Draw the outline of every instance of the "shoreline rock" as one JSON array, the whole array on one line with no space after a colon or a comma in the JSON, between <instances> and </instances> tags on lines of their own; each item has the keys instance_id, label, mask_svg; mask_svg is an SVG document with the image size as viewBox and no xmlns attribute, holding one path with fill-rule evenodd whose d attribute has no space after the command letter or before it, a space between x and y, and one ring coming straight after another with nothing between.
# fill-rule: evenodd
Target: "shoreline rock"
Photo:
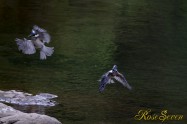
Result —
<instances>
[{"instance_id":1,"label":"shoreline rock","mask_svg":"<svg viewBox=\"0 0 187 124\"><path fill-rule=\"evenodd\" d=\"M0 101L3 102L14 104L21 105L33 105L50 106L55 106L57 103L53 100L52 99L57 97L59 96L47 93L42 93L35 95L34 95L27 93L19 91L13 90L8 91L4 91L0 90Z\"/></svg>"},{"instance_id":2,"label":"shoreline rock","mask_svg":"<svg viewBox=\"0 0 187 124\"><path fill-rule=\"evenodd\" d=\"M2 103L0 103L0 124L62 124L62 123L58 121L58 120L53 117L47 116L48 115L43 115L35 113L25 113L15 109Z\"/></svg>"}]
</instances>

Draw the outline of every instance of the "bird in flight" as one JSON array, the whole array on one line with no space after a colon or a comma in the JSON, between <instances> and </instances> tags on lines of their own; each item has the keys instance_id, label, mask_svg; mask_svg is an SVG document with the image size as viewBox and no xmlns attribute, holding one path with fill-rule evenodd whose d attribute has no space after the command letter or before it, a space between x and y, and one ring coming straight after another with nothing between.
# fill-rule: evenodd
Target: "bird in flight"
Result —
<instances>
[{"instance_id":1,"label":"bird in flight","mask_svg":"<svg viewBox=\"0 0 187 124\"><path fill-rule=\"evenodd\" d=\"M130 91L132 88L128 83L124 76L122 75L124 74L119 73L117 69L117 67L115 64L112 69L113 70L110 70L103 75L102 76L100 80L99 80L100 82L99 91L102 92L104 91L106 85L108 84L115 83L114 81L116 80L116 81L120 82L123 86L128 88Z\"/></svg>"},{"instance_id":2,"label":"bird in flight","mask_svg":"<svg viewBox=\"0 0 187 124\"><path fill-rule=\"evenodd\" d=\"M21 39L17 38L15 40L18 46L18 50L25 54L34 54L36 51L36 49L40 49L40 59L43 60L47 59L47 56L51 56L52 55L54 51L54 47L49 47L45 46L45 43L49 43L51 38L50 37L50 36L46 30L39 27L35 25L32 30L30 36L29 34L29 38L31 38L31 40L29 40L25 38Z\"/></svg>"}]
</instances>

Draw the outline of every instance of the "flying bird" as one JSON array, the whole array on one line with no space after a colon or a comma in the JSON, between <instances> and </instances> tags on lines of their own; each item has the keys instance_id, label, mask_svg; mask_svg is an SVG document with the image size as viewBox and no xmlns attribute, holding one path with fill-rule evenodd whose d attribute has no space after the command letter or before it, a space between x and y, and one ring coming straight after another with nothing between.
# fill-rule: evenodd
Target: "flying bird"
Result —
<instances>
[{"instance_id":1,"label":"flying bird","mask_svg":"<svg viewBox=\"0 0 187 124\"><path fill-rule=\"evenodd\" d=\"M29 34L29 38L31 38L31 40L25 39L27 38L22 39L16 38L15 40L18 46L18 50L25 54L34 54L36 51L36 49L40 49L40 59L43 60L47 59L47 56L51 56L52 55L54 51L54 47L49 47L45 46L45 43L49 43L51 38L50 37L50 36L45 29L43 29L35 25L32 30L30 36Z\"/></svg>"},{"instance_id":2,"label":"flying bird","mask_svg":"<svg viewBox=\"0 0 187 124\"><path fill-rule=\"evenodd\" d=\"M102 92L104 91L106 85L108 84L115 83L114 81L116 80L116 81L120 82L123 86L128 88L130 91L132 88L128 83L124 76L122 75L124 74L119 73L117 69L117 67L115 64L112 69L113 70L110 70L103 75L102 76L100 80L99 80L100 82L99 91Z\"/></svg>"}]
</instances>

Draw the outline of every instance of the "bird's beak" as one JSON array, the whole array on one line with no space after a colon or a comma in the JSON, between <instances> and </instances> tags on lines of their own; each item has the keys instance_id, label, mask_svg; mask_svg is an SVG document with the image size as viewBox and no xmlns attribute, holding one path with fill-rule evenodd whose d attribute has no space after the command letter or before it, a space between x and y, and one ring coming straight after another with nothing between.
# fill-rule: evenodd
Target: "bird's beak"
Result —
<instances>
[{"instance_id":1,"label":"bird's beak","mask_svg":"<svg viewBox=\"0 0 187 124\"><path fill-rule=\"evenodd\" d=\"M31 34L29 35L27 36L30 37L33 35Z\"/></svg>"}]
</instances>

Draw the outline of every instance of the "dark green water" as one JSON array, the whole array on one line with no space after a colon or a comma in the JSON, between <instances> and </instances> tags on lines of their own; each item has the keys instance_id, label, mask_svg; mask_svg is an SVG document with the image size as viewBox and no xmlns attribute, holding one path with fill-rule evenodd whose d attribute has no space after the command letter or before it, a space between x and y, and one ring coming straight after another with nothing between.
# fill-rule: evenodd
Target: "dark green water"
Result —
<instances>
[{"instance_id":1,"label":"dark green water","mask_svg":"<svg viewBox=\"0 0 187 124\"><path fill-rule=\"evenodd\" d=\"M153 113L159 114L161 110L168 110L168 114L184 114L184 121L166 121L167 124L185 124L187 115L187 84L187 1L183 0L84 0L55 0L47 2L43 0L0 0L0 90L19 90L35 94L42 92L47 92L60 96L55 100L59 103L57 106L48 108L38 107L28 107L14 106L22 111L44 113L54 117L66 124L144 124L160 124L160 121L136 121L134 117L140 109L152 109ZM39 53L30 56L24 55L18 51L14 39L25 37L29 34L34 23L44 28L52 35L52 42L47 46L54 46L55 50L54 55L45 61L39 60ZM126 77L133 90L129 91L121 86L119 83L108 85L102 95L98 91L98 80L104 72L108 71L114 64L117 64L121 73L125 74Z\"/></svg>"}]
</instances>

